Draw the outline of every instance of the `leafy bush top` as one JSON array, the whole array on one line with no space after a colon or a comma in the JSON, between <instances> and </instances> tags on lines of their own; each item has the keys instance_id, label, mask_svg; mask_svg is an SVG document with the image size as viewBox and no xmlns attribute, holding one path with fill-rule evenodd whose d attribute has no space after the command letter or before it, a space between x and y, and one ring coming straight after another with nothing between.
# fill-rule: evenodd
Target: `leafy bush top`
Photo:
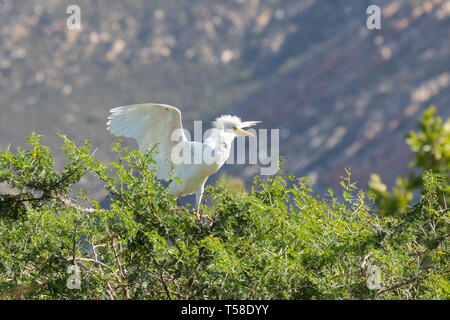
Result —
<instances>
[{"instance_id":1,"label":"leafy bush top","mask_svg":"<svg viewBox=\"0 0 450 320\"><path fill-rule=\"evenodd\" d=\"M118 161L105 165L94 158L91 145L85 141L80 147L62 135L66 164L61 171L56 171L50 150L40 142L41 136L34 135L28 139L29 148L13 154L8 150L0 150L0 183L7 183L13 192L0 195L0 298L55 299L362 299L445 299L449 297L448 210L438 207L438 198L449 192L445 177L425 171L421 201L398 217L380 216L373 213L366 195L351 182L350 170L342 182L343 190L340 201L331 189L325 197L315 196L307 180L280 173L263 181L257 177L249 193L208 186L205 197L211 202L199 218L187 208L179 206L147 166L152 157L152 150L145 154L114 145ZM102 181L109 194L110 206L104 209L84 192L74 197L70 191L88 173ZM80 286L73 279L72 264L79 268Z\"/></svg>"}]
</instances>

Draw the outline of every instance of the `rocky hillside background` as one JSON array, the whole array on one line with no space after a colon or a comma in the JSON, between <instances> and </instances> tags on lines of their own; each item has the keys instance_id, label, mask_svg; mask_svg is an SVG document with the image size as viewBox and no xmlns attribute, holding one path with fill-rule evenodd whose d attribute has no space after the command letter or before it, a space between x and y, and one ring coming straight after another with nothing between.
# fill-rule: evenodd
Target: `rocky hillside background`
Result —
<instances>
[{"instance_id":1,"label":"rocky hillside background","mask_svg":"<svg viewBox=\"0 0 450 320\"><path fill-rule=\"evenodd\" d=\"M211 120L221 114L236 114L247 120L263 120L262 128L280 128L280 154L285 158L288 171L300 176L311 176L318 190L334 187L345 167L351 167L359 185L365 185L370 173L377 171L388 184L392 184L396 176L406 173L410 155L402 137L415 126L421 110L434 104L443 118L450 117L450 0L394 0L390 1L338 0L329 1L307 0L166 0L82 1L44 0L24 1L0 0L0 146L18 147L34 131L46 136L46 141L55 149L61 144L54 135L59 131L74 139L90 139L98 147L97 157L106 161L114 159L109 151L112 140L104 127L110 107L134 103L161 102L177 106L182 110L184 126L192 131L194 119ZM366 9L371 3L382 7L382 30L367 30L366 25ZM66 7L75 3L81 7L81 30L66 29ZM223 170L248 181L259 172L259 166L229 165ZM83 185L91 187L99 199L103 196L101 188L86 179Z\"/></svg>"}]
</instances>

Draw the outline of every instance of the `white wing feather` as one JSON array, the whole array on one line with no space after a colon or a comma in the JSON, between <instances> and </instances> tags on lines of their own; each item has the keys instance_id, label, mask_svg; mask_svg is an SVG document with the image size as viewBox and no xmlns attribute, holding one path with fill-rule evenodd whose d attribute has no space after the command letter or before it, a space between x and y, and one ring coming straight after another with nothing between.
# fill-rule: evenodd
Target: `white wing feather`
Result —
<instances>
[{"instance_id":1,"label":"white wing feather","mask_svg":"<svg viewBox=\"0 0 450 320\"><path fill-rule=\"evenodd\" d=\"M171 154L172 148L180 141L171 141L173 131L177 129L183 130L180 111L175 107L162 104L137 104L135 105L123 106L111 109L111 114L108 118L107 126L107 130L113 134L119 136L131 137L136 139L140 150L144 152L149 149L149 144L153 146L158 143L157 149L158 154L153 154L153 158L157 164L157 176L162 179L169 180L169 175L172 165L167 159L171 159ZM181 141L188 141L182 132L181 137Z\"/></svg>"}]
</instances>

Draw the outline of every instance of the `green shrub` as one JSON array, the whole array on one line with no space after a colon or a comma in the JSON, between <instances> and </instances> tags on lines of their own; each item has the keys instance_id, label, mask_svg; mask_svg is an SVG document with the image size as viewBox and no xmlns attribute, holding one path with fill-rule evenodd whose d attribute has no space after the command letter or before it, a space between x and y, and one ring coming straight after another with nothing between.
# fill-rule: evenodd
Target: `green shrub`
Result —
<instances>
[{"instance_id":1,"label":"green shrub","mask_svg":"<svg viewBox=\"0 0 450 320\"><path fill-rule=\"evenodd\" d=\"M405 137L406 143L409 145L414 157L414 161L410 166L423 172L429 170L446 177L447 186L450 181L450 118L443 124L441 117L435 115L436 110L435 107L430 107L424 111L418 126L418 132L412 131ZM391 192L387 191L387 186L383 184L378 174L372 174L369 182L368 189L370 195L374 197L376 203L381 214L386 215L397 215L408 210L408 205L411 204L414 198L414 192L422 187L423 183L421 176L412 172L406 177L398 177L395 186ZM438 202L443 208L450 201L450 197L443 196L438 198Z\"/></svg>"},{"instance_id":2,"label":"green shrub","mask_svg":"<svg viewBox=\"0 0 450 320\"><path fill-rule=\"evenodd\" d=\"M445 178L430 171L424 172L422 198L417 205L397 217L374 215L365 194L352 184L350 172L342 182L342 201L330 190L326 197L315 196L307 180L282 173L263 179L257 177L249 193L228 190L225 183L216 189L208 187L205 195L212 204L204 207L201 219L186 207L179 206L146 166L151 161L152 150L145 154L123 148L117 142L113 147L118 160L106 165L94 159L91 145L86 141L79 147L62 135L66 163L61 171L56 171L50 150L40 142L41 137L34 135L28 140L29 148L12 153L8 150L0 150L0 183L9 185L11 192L0 195L0 297L4 299L322 299L448 299L450 294L448 249L449 217L448 209L439 209L438 198L450 194ZM103 208L85 192L73 195L73 187L87 174L93 175L102 182L108 192L109 208ZM79 284L76 280L76 267L79 271Z\"/></svg>"}]
</instances>

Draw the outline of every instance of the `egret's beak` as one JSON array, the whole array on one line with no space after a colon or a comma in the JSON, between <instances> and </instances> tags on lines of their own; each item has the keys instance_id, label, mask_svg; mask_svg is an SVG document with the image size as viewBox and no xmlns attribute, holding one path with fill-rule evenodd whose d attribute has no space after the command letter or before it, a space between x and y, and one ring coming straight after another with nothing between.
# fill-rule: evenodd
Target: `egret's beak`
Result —
<instances>
[{"instance_id":1,"label":"egret's beak","mask_svg":"<svg viewBox=\"0 0 450 320\"><path fill-rule=\"evenodd\" d=\"M255 135L250 132L247 131L236 127L234 127L234 131L235 131L243 135L249 136L251 137L255 137Z\"/></svg>"}]
</instances>

